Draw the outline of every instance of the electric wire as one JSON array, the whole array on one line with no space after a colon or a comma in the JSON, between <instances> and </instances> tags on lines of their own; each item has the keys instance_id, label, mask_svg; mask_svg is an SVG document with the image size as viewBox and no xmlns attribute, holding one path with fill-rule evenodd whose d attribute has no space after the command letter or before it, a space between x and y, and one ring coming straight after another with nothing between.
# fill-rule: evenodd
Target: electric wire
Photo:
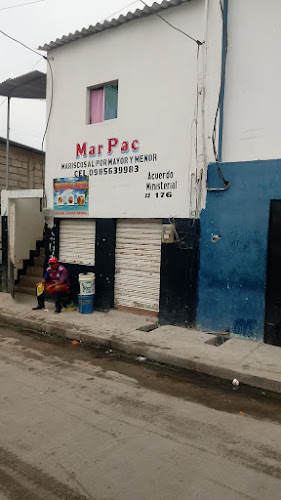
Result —
<instances>
[{"instance_id":1,"label":"electric wire","mask_svg":"<svg viewBox=\"0 0 281 500\"><path fill-rule=\"evenodd\" d=\"M44 206L46 201L45 182L45 161L43 161L44 149L44 143L48 128L52 111L53 105L53 97L54 77L52 67L48 57L41 54L37 51L28 46L22 42L16 39L2 30L0 28L0 33L15 42L19 44L28 50L38 55L42 58L46 60L49 65L52 85L51 86L51 99L49 112L45 130L43 136L41 150L42 148L42 165L43 187L43 204ZM198 40L197 40L182 30L178 28L168 21L157 12L153 12L164 22L173 29L179 32L193 41L197 44L198 48L204 43ZM117 14L127 8L131 6L139 1L147 7L150 8L143 0L137 0L132 2L118 11L107 17L105 20ZM198 58L198 52L197 55Z\"/></svg>"},{"instance_id":2,"label":"electric wire","mask_svg":"<svg viewBox=\"0 0 281 500\"><path fill-rule=\"evenodd\" d=\"M0 11L9 10L7 9L12 9L25 6L31 5L33 4L45 2L47 0L37 0L30 2L16 5L12 6L4 7L5 8L0 8Z\"/></svg>"},{"instance_id":3,"label":"electric wire","mask_svg":"<svg viewBox=\"0 0 281 500\"><path fill-rule=\"evenodd\" d=\"M53 106L53 102L54 82L54 76L52 67L50 62L48 58L46 58L48 64L50 69L51 81L51 96L49 112L45 130L43 136L41 149L42 151L42 170L43 192L43 208L46 208L47 204L47 200L45 186L45 164L44 143L45 139L48 129L51 115Z\"/></svg>"},{"instance_id":4,"label":"electric wire","mask_svg":"<svg viewBox=\"0 0 281 500\"><path fill-rule=\"evenodd\" d=\"M40 56L45 59L47 59L47 57L41 54L37 51L28 46L22 42L7 34L7 33L0 29L0 33L2 34L8 38L19 44L28 50Z\"/></svg>"},{"instance_id":5,"label":"electric wire","mask_svg":"<svg viewBox=\"0 0 281 500\"><path fill-rule=\"evenodd\" d=\"M9 35L2 30L0 30L0 34L1 33L8 38L19 44L28 50L38 55L43 59L46 60L48 65L49 65L51 78L51 99L49 112L43 137L41 146L42 160L42 173L43 195L43 206L45 209L47 200L45 186L45 170L44 143L47 132L49 125L51 115L53 106L53 97L54 79L53 70L50 62L47 56L41 54L37 51L28 46L22 42ZM38 60L34 66L35 67L39 62Z\"/></svg>"},{"instance_id":6,"label":"electric wire","mask_svg":"<svg viewBox=\"0 0 281 500\"><path fill-rule=\"evenodd\" d=\"M130 4L125 6L112 14L105 18L101 21L99 22L101 23L105 21L106 20L111 19L109 18L113 17L119 13L135 4L140 2L142 0L135 0L135 1L130 3Z\"/></svg>"},{"instance_id":7,"label":"electric wire","mask_svg":"<svg viewBox=\"0 0 281 500\"><path fill-rule=\"evenodd\" d=\"M8 98L6 96L0 104L0 107L6 102Z\"/></svg>"},{"instance_id":8,"label":"electric wire","mask_svg":"<svg viewBox=\"0 0 281 500\"><path fill-rule=\"evenodd\" d=\"M197 40L185 32L168 21L156 11L154 11L155 16L156 15L163 21L172 28L177 31L184 35L193 41L199 46L203 44L204 43L198 40ZM150 9L151 7L148 6L143 0L139 0L140 2Z\"/></svg>"}]
</instances>

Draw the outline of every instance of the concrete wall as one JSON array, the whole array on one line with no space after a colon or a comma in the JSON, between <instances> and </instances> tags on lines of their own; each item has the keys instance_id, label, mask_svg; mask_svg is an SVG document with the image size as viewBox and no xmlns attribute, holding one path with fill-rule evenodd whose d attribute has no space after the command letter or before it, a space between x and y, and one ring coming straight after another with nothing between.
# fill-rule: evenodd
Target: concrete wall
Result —
<instances>
[{"instance_id":1,"label":"concrete wall","mask_svg":"<svg viewBox=\"0 0 281 500\"><path fill-rule=\"evenodd\" d=\"M281 183L281 160L228 163L222 164L223 171L230 182L230 188L225 192L208 192L206 210L202 211L201 218L200 269L199 274L199 299L197 319L197 325L199 329L220 331L229 330L237 334L262 340L263 335L266 279L266 271L270 199L281 199L280 187ZM209 186L217 186L220 181L217 172L217 168L214 164L209 166L208 177ZM211 239L213 235L222 235L218 242L212 243Z\"/></svg>"},{"instance_id":2,"label":"concrete wall","mask_svg":"<svg viewBox=\"0 0 281 500\"><path fill-rule=\"evenodd\" d=\"M42 187L42 155L31 150L18 146L10 145L9 177L9 189L35 189ZM6 142L0 142L0 191L6 188Z\"/></svg>"},{"instance_id":3,"label":"concrete wall","mask_svg":"<svg viewBox=\"0 0 281 500\"><path fill-rule=\"evenodd\" d=\"M222 158L223 162L281 158L281 124L280 117L281 113L280 86L281 73L280 56L281 34L280 24L281 12L281 0L271 0L267 3L263 0L229 0L228 23L228 50L226 68L226 77L224 107L224 120Z\"/></svg>"},{"instance_id":4,"label":"concrete wall","mask_svg":"<svg viewBox=\"0 0 281 500\"><path fill-rule=\"evenodd\" d=\"M78 176L80 171L88 175L93 168L88 165L89 159L100 170L99 160L109 161L106 148L108 138L118 138L119 144L109 159L126 157L119 152L122 141L139 140L139 149L137 153L129 152L129 164L136 164L135 156L152 153L157 154L157 162L139 162L139 171L128 174L105 175L104 170L96 175L90 176L89 217L106 218L116 218L187 217L196 215L195 205L196 185L200 170L204 171L204 159L202 154L201 107L197 109L197 88L201 100L204 76L208 87L204 111L207 161L213 160L211 137L219 88L221 57L221 18L219 4L218 0L211 2L208 18L208 43L202 45L197 56L197 44L170 27L155 15L148 16L69 44L49 52L54 75L54 96L52 112L47 136L46 157L46 185L48 206L53 206L53 178ZM88 125L89 88L117 80L119 84L118 118L100 123ZM202 40L204 35L204 16L205 0L194 0L179 6L163 11L162 15L170 22L195 38ZM173 181L177 181L177 187L168 198L164 189L164 196L156 198L155 192L147 193L146 185L150 174L163 173L173 171ZM76 143L89 145L103 145L101 157L76 158ZM208 48L208 59L206 67L202 67L202 52ZM50 74L48 74L48 106L50 106L51 85ZM70 165L69 169L60 168L65 163ZM198 147L197 158L194 150Z\"/></svg>"},{"instance_id":5,"label":"concrete wall","mask_svg":"<svg viewBox=\"0 0 281 500\"><path fill-rule=\"evenodd\" d=\"M43 183L42 174L42 160L45 161L44 156L42 159L42 154L30 148L20 145L16 145L11 142L9 155L10 159L9 164L9 189L35 189L42 188ZM6 142L4 139L0 139L0 215L1 213L1 191L6 188ZM0 252L0 267L2 263L2 252ZM2 239L2 235L0 231L0 246Z\"/></svg>"},{"instance_id":6,"label":"concrete wall","mask_svg":"<svg viewBox=\"0 0 281 500\"><path fill-rule=\"evenodd\" d=\"M22 198L20 199L15 199L16 212L15 221L15 279L17 279L17 270L23 267L23 259L29 259L30 255L30 250L36 250L36 240L43 240L44 217L42 212L40 212L40 198Z\"/></svg>"}]
</instances>

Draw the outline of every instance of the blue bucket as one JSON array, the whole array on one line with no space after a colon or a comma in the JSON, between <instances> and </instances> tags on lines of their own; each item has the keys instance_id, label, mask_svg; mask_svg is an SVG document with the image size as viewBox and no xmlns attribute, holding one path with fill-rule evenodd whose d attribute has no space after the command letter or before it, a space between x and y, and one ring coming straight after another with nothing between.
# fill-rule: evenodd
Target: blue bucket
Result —
<instances>
[{"instance_id":1,"label":"blue bucket","mask_svg":"<svg viewBox=\"0 0 281 500\"><path fill-rule=\"evenodd\" d=\"M79 312L82 314L90 314L94 312L94 295L78 295L79 307Z\"/></svg>"}]
</instances>

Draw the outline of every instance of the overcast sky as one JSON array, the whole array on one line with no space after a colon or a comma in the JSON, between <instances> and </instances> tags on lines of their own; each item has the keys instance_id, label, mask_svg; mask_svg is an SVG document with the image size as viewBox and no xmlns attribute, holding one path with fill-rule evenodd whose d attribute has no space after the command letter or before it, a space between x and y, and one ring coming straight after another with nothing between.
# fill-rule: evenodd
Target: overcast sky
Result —
<instances>
[{"instance_id":1,"label":"overcast sky","mask_svg":"<svg viewBox=\"0 0 281 500\"><path fill-rule=\"evenodd\" d=\"M23 6L12 8L13 6L36 1L34 0L0 0L0 29L34 49L41 45L64 35L94 24L107 18L116 12L124 8L116 17L121 14L125 14L129 11L134 11L138 8L143 8L143 4L139 1L128 7L133 0L45 0ZM10 139L40 149L45 128L45 101L11 99L11 122ZM37 69L46 72L46 64L43 59L17 44L0 33L0 82ZM0 137L6 137L7 99L0 96ZM152 5L153 0L145 0L148 5ZM162 0L157 0L158 4Z\"/></svg>"}]
</instances>

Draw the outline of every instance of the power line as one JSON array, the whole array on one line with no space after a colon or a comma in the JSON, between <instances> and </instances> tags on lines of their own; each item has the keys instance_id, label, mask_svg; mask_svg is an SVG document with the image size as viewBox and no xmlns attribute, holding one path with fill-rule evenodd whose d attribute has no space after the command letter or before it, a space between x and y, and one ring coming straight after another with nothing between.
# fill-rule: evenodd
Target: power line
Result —
<instances>
[{"instance_id":1,"label":"power line","mask_svg":"<svg viewBox=\"0 0 281 500\"><path fill-rule=\"evenodd\" d=\"M54 76L51 64L47 56L45 56L16 39L12 37L6 33L1 30L0 29L0 33L22 46L28 50L38 55L43 59L46 60L48 65L49 65L51 77L51 99L49 112L47 121L45 129L43 136L41 148L42 158L42 172L43 192L43 202L44 206L46 205L46 201L45 178L45 172L44 149L44 143L48 128L52 111L53 103ZM33 67L34 68L39 62L38 60Z\"/></svg>"},{"instance_id":2,"label":"power line","mask_svg":"<svg viewBox=\"0 0 281 500\"><path fill-rule=\"evenodd\" d=\"M4 7L5 8L0 8L0 11L9 10L7 9L12 9L20 7L27 6L32 4L45 2L45 0L37 0L30 2L16 5L12 6Z\"/></svg>"},{"instance_id":3,"label":"power line","mask_svg":"<svg viewBox=\"0 0 281 500\"><path fill-rule=\"evenodd\" d=\"M51 79L51 96L50 107L47 121L45 130L43 136L41 148L42 158L42 170L43 192L43 207L45 208L47 205L47 199L45 185L45 168L44 147L44 143L45 139L48 129L51 115L53 106L53 102L54 82L54 77L52 67L50 62L48 58L46 56L46 59L50 69Z\"/></svg>"},{"instance_id":4,"label":"power line","mask_svg":"<svg viewBox=\"0 0 281 500\"><path fill-rule=\"evenodd\" d=\"M140 3L138 2L142 0L135 0L134 2L130 3L130 4L125 6L121 9L115 12L107 17L101 21L99 22L103 22L116 15L121 12L127 8L128 8L137 3Z\"/></svg>"},{"instance_id":5,"label":"power line","mask_svg":"<svg viewBox=\"0 0 281 500\"><path fill-rule=\"evenodd\" d=\"M41 54L40 57L35 64L34 64L30 70L31 73L37 65L41 62L42 58Z\"/></svg>"},{"instance_id":6,"label":"power line","mask_svg":"<svg viewBox=\"0 0 281 500\"><path fill-rule=\"evenodd\" d=\"M8 98L6 96L1 103L0 106L0 107L6 102Z\"/></svg>"},{"instance_id":7,"label":"power line","mask_svg":"<svg viewBox=\"0 0 281 500\"><path fill-rule=\"evenodd\" d=\"M204 43L198 40L197 40L182 30L178 28L168 21L158 13L159 12L154 11L154 14L158 16L163 21L172 28L181 33L193 41L199 46L203 44ZM142 0L140 0L144 5L150 9L152 7L150 7Z\"/></svg>"},{"instance_id":8,"label":"power line","mask_svg":"<svg viewBox=\"0 0 281 500\"><path fill-rule=\"evenodd\" d=\"M1 33L8 38L19 44L28 50L40 56L45 59L47 59L46 56L43 55L23 43L9 35L0 29L0 33Z\"/></svg>"}]
</instances>

